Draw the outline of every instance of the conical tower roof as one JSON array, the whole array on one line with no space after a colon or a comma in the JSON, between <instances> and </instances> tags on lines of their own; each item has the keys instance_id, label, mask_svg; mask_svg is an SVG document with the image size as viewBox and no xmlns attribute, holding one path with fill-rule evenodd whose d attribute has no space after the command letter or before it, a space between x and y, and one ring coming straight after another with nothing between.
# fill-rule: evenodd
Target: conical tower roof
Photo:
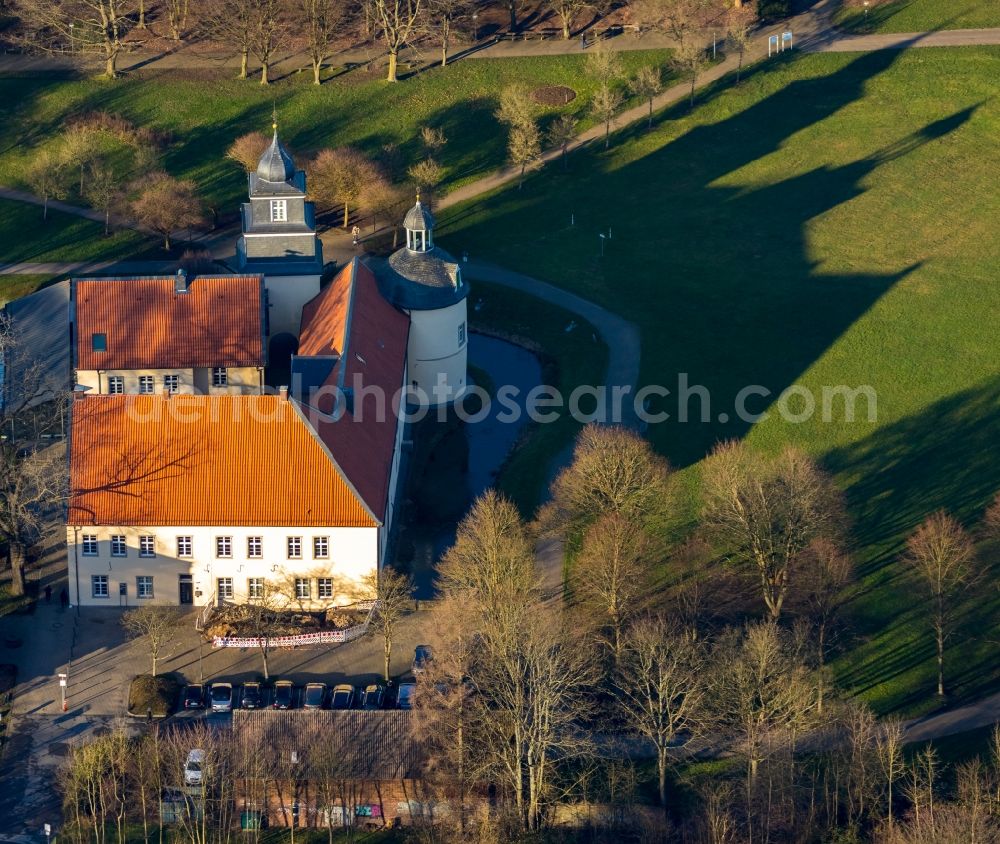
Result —
<instances>
[{"instance_id":1,"label":"conical tower roof","mask_svg":"<svg viewBox=\"0 0 1000 844\"><path fill-rule=\"evenodd\" d=\"M291 156L281 143L278 136L277 128L275 125L272 142L261 157L258 164L256 172L259 179L272 183L288 182L294 178L295 172L295 165Z\"/></svg>"}]
</instances>

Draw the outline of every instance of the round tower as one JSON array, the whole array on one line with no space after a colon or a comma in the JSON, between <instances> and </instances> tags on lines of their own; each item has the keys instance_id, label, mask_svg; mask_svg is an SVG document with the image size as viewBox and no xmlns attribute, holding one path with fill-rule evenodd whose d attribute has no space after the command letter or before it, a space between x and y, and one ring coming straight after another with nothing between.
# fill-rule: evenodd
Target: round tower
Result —
<instances>
[{"instance_id":1,"label":"round tower","mask_svg":"<svg viewBox=\"0 0 1000 844\"><path fill-rule=\"evenodd\" d=\"M405 216L406 245L391 255L377 273L380 289L387 300L410 316L407 364L410 385L424 392L432 404L450 403L462 396L466 389L468 331L467 326L467 306L468 286L462 278L460 266L452 256L433 242L434 219L430 211L422 205L418 196L415 204Z\"/></svg>"}]
</instances>

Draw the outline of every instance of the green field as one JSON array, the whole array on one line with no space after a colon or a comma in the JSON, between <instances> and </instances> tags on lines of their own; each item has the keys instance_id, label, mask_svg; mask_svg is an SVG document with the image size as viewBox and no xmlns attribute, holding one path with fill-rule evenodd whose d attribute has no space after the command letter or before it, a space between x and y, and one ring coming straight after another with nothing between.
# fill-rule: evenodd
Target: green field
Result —
<instances>
[{"instance_id":1,"label":"green field","mask_svg":"<svg viewBox=\"0 0 1000 844\"><path fill-rule=\"evenodd\" d=\"M623 130L608 154L594 148L574 155L568 176L551 166L519 190L508 189L444 214L447 245L565 286L634 320L643 331L642 382L677 389L679 372L711 391L710 419L701 422L699 400L688 402L694 421L679 422L676 398L662 404L672 418L648 430L656 446L682 470L686 488L696 488L697 463L716 440L745 436L765 450L795 442L823 459L849 494L860 579L850 610L856 639L835 667L841 686L870 700L879 710L924 711L932 706L932 643L911 584L894 563L902 539L929 511L945 506L972 523L1000 485L1000 380L998 243L1000 102L994 96L1000 48L969 48L927 51L808 55L757 67L742 86L713 88L693 115L681 106L662 114L653 131ZM953 698L968 699L1000 687L1000 668L991 629L1000 594L990 586L976 591L965 613L969 635L953 639L950 651ZM796 424L781 419L768 402L792 384L805 386L820 403L823 387L870 385L877 392L877 419L869 422L863 401L855 422L844 421L842 412ZM736 393L749 384L765 387L771 396L746 406L773 414L757 424L733 419ZM601 259L598 232L613 232Z\"/></svg>"},{"instance_id":2,"label":"green field","mask_svg":"<svg viewBox=\"0 0 1000 844\"><path fill-rule=\"evenodd\" d=\"M445 169L446 186L469 181L498 167L505 159L505 137L493 116L498 92L509 83L522 82L532 87L552 84L572 86L579 94L564 110L585 116L594 84L583 72L583 56L458 61L446 68L432 67L393 85L358 68L337 73L319 88L295 76L264 89L254 81L184 79L174 74L143 74L118 80L0 77L0 101L15 104L0 130L0 185L21 186L20 173L36 148L55 142L58 127L74 114L105 110L170 135L164 165L173 175L195 179L207 204L222 214L235 215L247 187L238 166L225 159L225 150L237 136L253 130L268 131L273 106L277 108L283 138L300 158L320 148L352 144L375 156L386 144L397 144L405 166L423 158L419 131L424 124L443 129L449 142L437 157ZM668 51L628 52L622 59L630 72L645 64L666 62Z\"/></svg>"},{"instance_id":3,"label":"green field","mask_svg":"<svg viewBox=\"0 0 1000 844\"><path fill-rule=\"evenodd\" d=\"M105 238L103 225L87 219L50 210L47 220L43 220L41 207L14 201L0 199L0 263L43 262L68 262L117 259L130 256L149 245L146 237L131 231L113 232L111 236Z\"/></svg>"},{"instance_id":4,"label":"green field","mask_svg":"<svg viewBox=\"0 0 1000 844\"><path fill-rule=\"evenodd\" d=\"M834 18L837 25L849 31L862 32L922 32L950 29L983 28L1000 27L1000 5L994 0L889 0L885 2L871 2L867 17L861 3L844 4Z\"/></svg>"},{"instance_id":5,"label":"green field","mask_svg":"<svg viewBox=\"0 0 1000 844\"><path fill-rule=\"evenodd\" d=\"M55 277L44 275L0 275L0 307L4 306L9 302L34 292L48 284Z\"/></svg>"}]
</instances>

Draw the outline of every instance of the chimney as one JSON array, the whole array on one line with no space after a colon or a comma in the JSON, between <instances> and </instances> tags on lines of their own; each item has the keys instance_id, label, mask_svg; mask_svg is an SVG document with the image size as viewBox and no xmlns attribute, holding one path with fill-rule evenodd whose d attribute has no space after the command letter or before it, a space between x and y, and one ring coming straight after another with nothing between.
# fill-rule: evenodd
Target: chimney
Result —
<instances>
[{"instance_id":1,"label":"chimney","mask_svg":"<svg viewBox=\"0 0 1000 844\"><path fill-rule=\"evenodd\" d=\"M280 401L287 401L288 399L289 390L288 386L280 386L278 392L278 396Z\"/></svg>"},{"instance_id":2,"label":"chimney","mask_svg":"<svg viewBox=\"0 0 1000 844\"><path fill-rule=\"evenodd\" d=\"M188 292L188 281L187 272L182 268L177 270L175 277L175 293L180 294Z\"/></svg>"}]
</instances>

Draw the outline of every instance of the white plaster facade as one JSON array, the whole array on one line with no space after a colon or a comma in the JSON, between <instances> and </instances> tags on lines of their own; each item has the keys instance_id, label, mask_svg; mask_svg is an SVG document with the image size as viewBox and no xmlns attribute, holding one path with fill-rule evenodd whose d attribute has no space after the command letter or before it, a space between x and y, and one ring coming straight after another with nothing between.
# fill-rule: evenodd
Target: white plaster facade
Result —
<instances>
[{"instance_id":1,"label":"white plaster facade","mask_svg":"<svg viewBox=\"0 0 1000 844\"><path fill-rule=\"evenodd\" d=\"M197 526L67 526L70 603L85 606L136 606L148 603L203 605L224 600L237 603L247 602L252 577L266 580L269 594L290 605L305 610L347 605L367 596L363 580L376 569L385 541L383 528L311 527ZM299 539L299 556L289 557L289 538ZM142 556L143 537L152 537L152 554ZM219 556L218 541L228 539L229 556ZM123 537L124 556L115 546L114 537ZM325 541L326 556L316 554L315 540L320 540L320 552ZM304 587L295 581L308 581L309 597L305 598ZM190 555L179 556L187 551L182 536L190 540ZM96 538L96 550L92 554L88 536ZM152 595L139 597L149 587ZM140 585L139 578L153 578Z\"/></svg>"},{"instance_id":2,"label":"white plaster facade","mask_svg":"<svg viewBox=\"0 0 1000 844\"><path fill-rule=\"evenodd\" d=\"M273 339L277 334L287 333L299 338L302 311L305 304L319 294L321 278L320 274L296 276L265 275L265 286L268 298L268 314L269 336Z\"/></svg>"},{"instance_id":3,"label":"white plaster facade","mask_svg":"<svg viewBox=\"0 0 1000 844\"><path fill-rule=\"evenodd\" d=\"M263 391L264 381L263 367L225 367L226 386L216 386L212 368L199 367L183 369L102 370L76 370L76 383L90 388L92 394L109 395L110 378L115 377L123 378L123 393L128 394L140 394L140 377L151 377L153 381L153 393L160 393L165 389L167 376L177 376L177 394L222 395L237 395L258 394Z\"/></svg>"},{"instance_id":4,"label":"white plaster facade","mask_svg":"<svg viewBox=\"0 0 1000 844\"><path fill-rule=\"evenodd\" d=\"M468 333L467 310L467 300L463 299L442 309L407 311L411 321L408 343L408 368L410 383L423 390L433 404L446 403L459 399L466 389ZM435 394L434 389L439 383L446 389Z\"/></svg>"}]
</instances>

